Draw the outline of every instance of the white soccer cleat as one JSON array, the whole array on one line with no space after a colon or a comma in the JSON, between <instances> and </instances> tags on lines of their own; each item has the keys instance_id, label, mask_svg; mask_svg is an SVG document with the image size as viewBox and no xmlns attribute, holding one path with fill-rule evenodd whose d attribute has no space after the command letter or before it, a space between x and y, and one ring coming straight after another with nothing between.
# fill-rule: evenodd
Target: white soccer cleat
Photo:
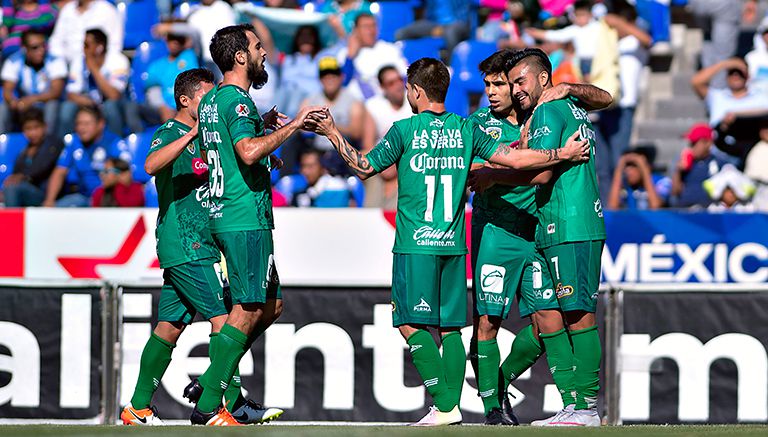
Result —
<instances>
[{"instance_id":1,"label":"white soccer cleat","mask_svg":"<svg viewBox=\"0 0 768 437\"><path fill-rule=\"evenodd\" d=\"M572 404L567 406L563 409L558 412L554 415L548 418L531 422L531 426L539 427L544 426L549 426L553 422L557 422L561 421L569 416L573 413L574 409L574 405Z\"/></svg>"},{"instance_id":2,"label":"white soccer cleat","mask_svg":"<svg viewBox=\"0 0 768 437\"><path fill-rule=\"evenodd\" d=\"M143 426L161 426L164 424L157 415L157 413L154 407L138 410L133 408L131 404L128 404L121 413L121 419L124 425Z\"/></svg>"},{"instance_id":3,"label":"white soccer cleat","mask_svg":"<svg viewBox=\"0 0 768 437\"><path fill-rule=\"evenodd\" d=\"M544 426L563 426L586 427L597 427L601 426L601 420L596 409L583 409L581 410L574 410L570 415L564 416L559 421L554 421Z\"/></svg>"},{"instance_id":4,"label":"white soccer cleat","mask_svg":"<svg viewBox=\"0 0 768 437\"><path fill-rule=\"evenodd\" d=\"M435 406L431 406L429 412L418 422L411 425L414 426L440 426L461 424L462 420L462 416L458 406L456 406L449 412L440 412Z\"/></svg>"}]
</instances>

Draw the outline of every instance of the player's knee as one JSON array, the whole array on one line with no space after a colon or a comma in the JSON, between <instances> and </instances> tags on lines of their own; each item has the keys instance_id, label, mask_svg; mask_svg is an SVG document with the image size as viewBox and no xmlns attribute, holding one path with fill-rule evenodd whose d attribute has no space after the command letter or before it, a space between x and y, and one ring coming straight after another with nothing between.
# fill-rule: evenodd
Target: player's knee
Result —
<instances>
[{"instance_id":1,"label":"player's knee","mask_svg":"<svg viewBox=\"0 0 768 437\"><path fill-rule=\"evenodd\" d=\"M162 321L158 323L153 332L156 335L167 342L175 344L183 331L186 325L182 322L170 322Z\"/></svg>"},{"instance_id":2,"label":"player's knee","mask_svg":"<svg viewBox=\"0 0 768 437\"><path fill-rule=\"evenodd\" d=\"M282 299L277 299L275 302L274 310L272 314L271 322L275 322L278 318L279 319L283 311L283 306Z\"/></svg>"},{"instance_id":3,"label":"player's knee","mask_svg":"<svg viewBox=\"0 0 768 437\"><path fill-rule=\"evenodd\" d=\"M485 341L493 339L497 336L500 324L490 318L486 316L482 316L478 321L477 330L477 337L479 341Z\"/></svg>"},{"instance_id":4,"label":"player's knee","mask_svg":"<svg viewBox=\"0 0 768 437\"><path fill-rule=\"evenodd\" d=\"M554 333L564 328L563 315L557 310L539 310L534 314L535 326L540 333Z\"/></svg>"}]
</instances>

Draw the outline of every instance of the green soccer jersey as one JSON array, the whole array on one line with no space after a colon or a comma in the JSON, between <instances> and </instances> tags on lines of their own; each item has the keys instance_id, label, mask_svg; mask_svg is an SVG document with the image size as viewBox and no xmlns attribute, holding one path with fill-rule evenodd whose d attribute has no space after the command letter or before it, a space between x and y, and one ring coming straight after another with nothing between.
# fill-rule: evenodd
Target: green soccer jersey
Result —
<instances>
[{"instance_id":1,"label":"green soccer jersey","mask_svg":"<svg viewBox=\"0 0 768 437\"><path fill-rule=\"evenodd\" d=\"M379 172L394 164L398 171L398 202L394 253L428 254L435 255L459 255L467 253L465 238L465 223L466 181L473 156L478 155L485 159L490 159L497 147L496 141L476 128L470 129L467 121L458 115L446 112L441 114L427 111L395 123L367 157L374 169Z\"/></svg>"},{"instance_id":2,"label":"green soccer jersey","mask_svg":"<svg viewBox=\"0 0 768 437\"><path fill-rule=\"evenodd\" d=\"M535 231L536 219L535 187L529 186L516 186L494 185L483 193L475 194L473 201L473 214L483 221L490 223L519 235L533 237ZM510 144L520 139L520 126L513 124L505 118L499 118L491 112L489 107L477 109L468 119L472 126L477 126L482 132L496 140L497 144Z\"/></svg>"},{"instance_id":3,"label":"green soccer jersey","mask_svg":"<svg viewBox=\"0 0 768 437\"><path fill-rule=\"evenodd\" d=\"M199 108L199 127L202 144L209 167L210 203L211 229L213 233L233 231L274 229L273 218L269 162L268 156L253 165L246 165L240 158L235 149L235 144L242 139L262 136L265 132L264 123L248 93L235 85L225 85L213 89L202 98Z\"/></svg>"},{"instance_id":4,"label":"green soccer jersey","mask_svg":"<svg viewBox=\"0 0 768 437\"><path fill-rule=\"evenodd\" d=\"M197 147L197 141L194 141L169 165L159 171L156 176L156 183L159 201L159 209L156 232L158 257L161 268L168 268L192 261L210 258L219 258L219 252L214 243L208 225L208 184L207 175L199 176L194 172L194 166L202 164ZM170 120L157 130L152 139L150 154L167 146L190 131L190 127L176 120Z\"/></svg>"},{"instance_id":5,"label":"green soccer jersey","mask_svg":"<svg viewBox=\"0 0 768 437\"><path fill-rule=\"evenodd\" d=\"M534 113L529 132L529 147L533 149L554 149L564 146L571 135L578 130L582 139L588 139L591 147L590 160L582 163L562 162L553 167L553 176L549 183L538 186L536 193L537 213L539 221L536 233L536 240L538 248L544 248L563 243L594 240L604 240L606 236L602 207L599 196L595 166L595 133L586 111L579 107L572 99L563 99L541 104Z\"/></svg>"}]
</instances>

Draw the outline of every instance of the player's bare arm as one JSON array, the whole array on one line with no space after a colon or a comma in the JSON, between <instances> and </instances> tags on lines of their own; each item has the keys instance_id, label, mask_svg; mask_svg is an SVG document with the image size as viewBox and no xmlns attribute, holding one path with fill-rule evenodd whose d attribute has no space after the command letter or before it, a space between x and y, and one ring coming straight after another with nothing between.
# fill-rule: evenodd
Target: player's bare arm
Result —
<instances>
[{"instance_id":1,"label":"player's bare arm","mask_svg":"<svg viewBox=\"0 0 768 437\"><path fill-rule=\"evenodd\" d=\"M158 150L149 153L145 161L144 169L149 175L154 176L162 169L172 164L175 159L179 157L184 150L198 135L198 123L195 123L190 131L176 140Z\"/></svg>"},{"instance_id":2,"label":"player's bare arm","mask_svg":"<svg viewBox=\"0 0 768 437\"><path fill-rule=\"evenodd\" d=\"M307 118L306 124L309 129L320 135L326 136L333 146L350 168L361 180L365 180L376 174L376 172L365 156L348 143L336 126L330 112L326 110L323 117L319 117L318 114L313 114Z\"/></svg>"},{"instance_id":3,"label":"player's bare arm","mask_svg":"<svg viewBox=\"0 0 768 437\"><path fill-rule=\"evenodd\" d=\"M611 95L606 91L593 85L587 84L561 83L550 88L544 90L538 102L538 105L551 101L561 99L570 96L578 99L584 109L590 111L603 109L614 103Z\"/></svg>"},{"instance_id":4,"label":"player's bare arm","mask_svg":"<svg viewBox=\"0 0 768 437\"><path fill-rule=\"evenodd\" d=\"M590 148L588 140L583 139L579 139L579 132L575 132L568 139L564 147L556 149L537 149L517 148L517 143L505 144L500 145L489 161L495 164L499 164L517 170L532 170L546 168L561 162L566 161L581 162L589 160Z\"/></svg>"},{"instance_id":5,"label":"player's bare arm","mask_svg":"<svg viewBox=\"0 0 768 437\"><path fill-rule=\"evenodd\" d=\"M313 112L322 113L323 107L312 106L301 109L294 119L281 128L269 134L259 137L246 138L242 139L235 144L235 150L242 161L247 165L251 165L270 155L272 153L296 131L303 128L308 115Z\"/></svg>"}]
</instances>

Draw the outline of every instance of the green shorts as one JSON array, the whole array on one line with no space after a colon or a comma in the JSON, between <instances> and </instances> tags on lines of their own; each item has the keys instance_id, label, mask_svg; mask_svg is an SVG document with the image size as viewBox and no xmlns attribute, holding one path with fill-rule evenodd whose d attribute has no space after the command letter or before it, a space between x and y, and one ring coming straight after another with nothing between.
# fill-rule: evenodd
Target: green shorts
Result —
<instances>
[{"instance_id":1,"label":"green shorts","mask_svg":"<svg viewBox=\"0 0 768 437\"><path fill-rule=\"evenodd\" d=\"M604 244L604 240L565 243L549 247L542 250L544 256L548 264L553 281L556 285L555 289L560 308L564 311L584 311L592 313L596 313L601 267L601 257Z\"/></svg>"},{"instance_id":2,"label":"green shorts","mask_svg":"<svg viewBox=\"0 0 768 437\"><path fill-rule=\"evenodd\" d=\"M526 317L538 310L549 309L560 309L554 294L554 289L546 265L537 253L534 243L492 224L478 223L472 230L473 254L473 271L474 315L486 315L507 318L515 296L517 294L520 317Z\"/></svg>"},{"instance_id":3,"label":"green shorts","mask_svg":"<svg viewBox=\"0 0 768 437\"><path fill-rule=\"evenodd\" d=\"M198 311L206 320L220 315L227 314L224 297L224 281L221 273L221 269L217 259L198 260L167 268L163 271L164 283L161 289L158 307L158 320L168 322L181 322L185 324L191 323Z\"/></svg>"},{"instance_id":4,"label":"green shorts","mask_svg":"<svg viewBox=\"0 0 768 437\"><path fill-rule=\"evenodd\" d=\"M467 306L466 261L464 255L447 256L416 254L394 254L392 290L393 322L394 327L408 324L438 327L463 327L467 325Z\"/></svg>"},{"instance_id":5,"label":"green shorts","mask_svg":"<svg viewBox=\"0 0 768 437\"><path fill-rule=\"evenodd\" d=\"M227 275L230 286L232 304L264 303L270 299L282 299L278 273L275 265L272 234L271 230L247 230L216 233L213 236L227 263Z\"/></svg>"}]
</instances>

